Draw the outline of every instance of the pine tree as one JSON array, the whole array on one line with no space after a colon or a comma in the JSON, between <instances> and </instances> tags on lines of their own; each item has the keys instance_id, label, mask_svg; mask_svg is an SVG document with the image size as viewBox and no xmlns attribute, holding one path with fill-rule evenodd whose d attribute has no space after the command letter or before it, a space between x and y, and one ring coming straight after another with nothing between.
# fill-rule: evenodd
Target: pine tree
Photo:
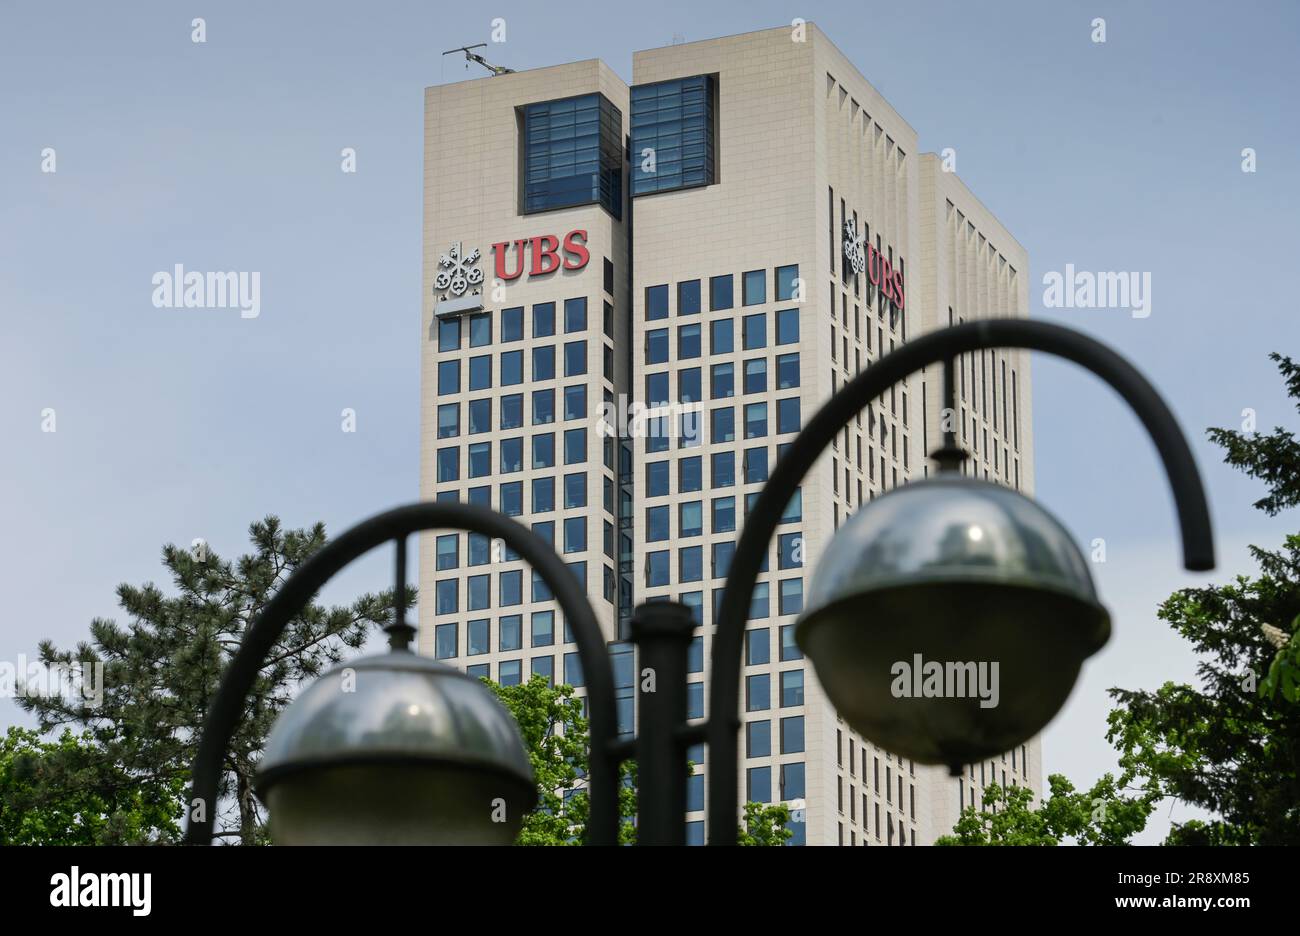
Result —
<instances>
[{"instance_id":1,"label":"pine tree","mask_svg":"<svg viewBox=\"0 0 1300 936\"><path fill-rule=\"evenodd\" d=\"M285 580L327 541L322 523L306 530L284 530L276 517L270 516L248 527L253 550L231 562L203 547L189 550L167 544L161 554L174 591L171 595L153 584L119 586L116 597L129 623L99 618L90 623L90 639L63 651L47 640L40 643L40 659L45 665L103 663L103 686L98 698L64 694L21 697L20 705L37 715L42 733L64 726L80 726L103 760L137 783L187 786L201 728L223 672L259 613ZM299 685L362 646L372 630L393 620L394 592L390 590L360 597L350 605L326 607L313 602L293 618L260 672L227 752L220 791L224 805L214 824L218 836L248 844L265 840L262 811L251 789L254 772L272 722L292 699ZM176 838L177 829L164 825L154 830L160 838ZM408 589L407 606L414 602L415 589Z\"/></svg>"},{"instance_id":2,"label":"pine tree","mask_svg":"<svg viewBox=\"0 0 1300 936\"><path fill-rule=\"evenodd\" d=\"M1254 577L1238 576L1231 584L1179 590L1164 603L1157 614L1191 643L1199 657L1197 686L1167 682L1154 692L1111 689L1119 707L1110 713L1108 738L1121 752L1121 766L1153 795L1175 798L1210 812L1213 818L1174 827L1168 844L1300 844L1300 639L1296 638L1300 599L1300 535L1288 535L1279 551L1250 547L1260 572ZM1300 504L1300 446L1292 432L1278 427L1268 435L1217 428L1209 430L1210 439L1225 449L1227 463L1264 482L1269 493L1254 506L1273 517ZM1290 395L1300 409L1300 369L1287 357L1273 353Z\"/></svg>"}]
</instances>

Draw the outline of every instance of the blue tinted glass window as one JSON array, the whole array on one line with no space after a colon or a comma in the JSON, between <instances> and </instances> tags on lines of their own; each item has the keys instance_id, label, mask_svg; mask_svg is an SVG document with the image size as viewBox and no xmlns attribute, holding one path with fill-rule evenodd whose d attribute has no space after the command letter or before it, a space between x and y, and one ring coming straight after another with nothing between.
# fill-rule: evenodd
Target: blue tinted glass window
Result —
<instances>
[{"instance_id":1,"label":"blue tinted glass window","mask_svg":"<svg viewBox=\"0 0 1300 936\"><path fill-rule=\"evenodd\" d=\"M491 431L491 400L487 399L471 400L468 405L469 419L469 434L477 434Z\"/></svg>"},{"instance_id":2,"label":"blue tinted glass window","mask_svg":"<svg viewBox=\"0 0 1300 936\"><path fill-rule=\"evenodd\" d=\"M791 353L776 356L776 389L783 390L796 388L800 386L799 364L799 353Z\"/></svg>"},{"instance_id":3,"label":"blue tinted glass window","mask_svg":"<svg viewBox=\"0 0 1300 936\"><path fill-rule=\"evenodd\" d=\"M544 513L554 510L555 489L554 478L550 477L532 479L532 513Z\"/></svg>"},{"instance_id":4,"label":"blue tinted glass window","mask_svg":"<svg viewBox=\"0 0 1300 936\"><path fill-rule=\"evenodd\" d=\"M711 455L711 483L713 487L726 487L735 485L735 460L733 452L719 452Z\"/></svg>"},{"instance_id":5,"label":"blue tinted glass window","mask_svg":"<svg viewBox=\"0 0 1300 936\"><path fill-rule=\"evenodd\" d=\"M667 541L670 536L670 518L669 507L665 506L647 507L646 516L646 539L650 542Z\"/></svg>"},{"instance_id":6,"label":"blue tinted glass window","mask_svg":"<svg viewBox=\"0 0 1300 936\"><path fill-rule=\"evenodd\" d=\"M795 716L781 719L780 738L781 754L803 753L805 749L805 739L804 716Z\"/></svg>"},{"instance_id":7,"label":"blue tinted glass window","mask_svg":"<svg viewBox=\"0 0 1300 936\"><path fill-rule=\"evenodd\" d=\"M667 318L669 314L669 296L667 284L647 287L645 293L645 316L647 320L655 320Z\"/></svg>"},{"instance_id":8,"label":"blue tinted glass window","mask_svg":"<svg viewBox=\"0 0 1300 936\"><path fill-rule=\"evenodd\" d=\"M728 318L714 321L710 323L710 354L716 354L731 353L734 349L734 323L732 319Z\"/></svg>"},{"instance_id":9,"label":"blue tinted glass window","mask_svg":"<svg viewBox=\"0 0 1300 936\"><path fill-rule=\"evenodd\" d=\"M484 347L492 344L492 334L491 319L488 312L468 317L469 327L470 347Z\"/></svg>"},{"instance_id":10,"label":"blue tinted glass window","mask_svg":"<svg viewBox=\"0 0 1300 936\"><path fill-rule=\"evenodd\" d=\"M734 291L733 287L734 279L731 274L710 277L710 311L716 311L725 310L733 308L734 302Z\"/></svg>"},{"instance_id":11,"label":"blue tinted glass window","mask_svg":"<svg viewBox=\"0 0 1300 936\"><path fill-rule=\"evenodd\" d=\"M801 428L800 401L798 397L780 399L777 403L777 434L796 432Z\"/></svg>"},{"instance_id":12,"label":"blue tinted glass window","mask_svg":"<svg viewBox=\"0 0 1300 936\"><path fill-rule=\"evenodd\" d=\"M512 394L500 398L500 428L505 430L523 427L523 399L522 394Z\"/></svg>"},{"instance_id":13,"label":"blue tinted glass window","mask_svg":"<svg viewBox=\"0 0 1300 936\"><path fill-rule=\"evenodd\" d=\"M457 403L438 405L437 412L437 438L451 438L459 435L460 427L460 407Z\"/></svg>"},{"instance_id":14,"label":"blue tinted glass window","mask_svg":"<svg viewBox=\"0 0 1300 936\"><path fill-rule=\"evenodd\" d=\"M757 358L744 361L744 394L765 392L767 385L767 362L765 358Z\"/></svg>"},{"instance_id":15,"label":"blue tinted glass window","mask_svg":"<svg viewBox=\"0 0 1300 936\"><path fill-rule=\"evenodd\" d=\"M457 654L457 625L453 623L439 625L435 626L435 659L441 659L454 658Z\"/></svg>"},{"instance_id":16,"label":"blue tinted glass window","mask_svg":"<svg viewBox=\"0 0 1300 936\"><path fill-rule=\"evenodd\" d=\"M766 316L762 313L744 316L743 325L743 346L745 350L757 349L766 347Z\"/></svg>"},{"instance_id":17,"label":"blue tinted glass window","mask_svg":"<svg viewBox=\"0 0 1300 936\"><path fill-rule=\"evenodd\" d=\"M681 403L698 402L702 399L701 376L701 369L697 367L680 370L678 374L678 398Z\"/></svg>"},{"instance_id":18,"label":"blue tinted glass window","mask_svg":"<svg viewBox=\"0 0 1300 936\"><path fill-rule=\"evenodd\" d=\"M720 443L735 441L735 412L733 407L727 407L713 410L711 416L711 442Z\"/></svg>"},{"instance_id":19,"label":"blue tinted glass window","mask_svg":"<svg viewBox=\"0 0 1300 936\"><path fill-rule=\"evenodd\" d=\"M734 396L734 363L725 363L711 366L711 398L716 399L728 398Z\"/></svg>"},{"instance_id":20,"label":"blue tinted glass window","mask_svg":"<svg viewBox=\"0 0 1300 936\"><path fill-rule=\"evenodd\" d=\"M690 492L702 490L702 459L698 456L681 459L679 463L679 492Z\"/></svg>"},{"instance_id":21,"label":"blue tinted glass window","mask_svg":"<svg viewBox=\"0 0 1300 936\"><path fill-rule=\"evenodd\" d=\"M743 467L745 483L754 483L766 481L768 477L768 451L766 447L746 449L743 456Z\"/></svg>"},{"instance_id":22,"label":"blue tinted glass window","mask_svg":"<svg viewBox=\"0 0 1300 936\"><path fill-rule=\"evenodd\" d=\"M631 121L632 195L638 195L711 184L715 180L714 75L700 75L667 81L634 86L631 90Z\"/></svg>"},{"instance_id":23,"label":"blue tinted glass window","mask_svg":"<svg viewBox=\"0 0 1300 936\"><path fill-rule=\"evenodd\" d=\"M666 496L669 492L669 462L665 461L648 462L646 466L647 490L647 496L653 497L658 496Z\"/></svg>"},{"instance_id":24,"label":"blue tinted glass window","mask_svg":"<svg viewBox=\"0 0 1300 936\"><path fill-rule=\"evenodd\" d=\"M647 330L645 338L646 344L645 354L647 364L667 363L669 354L669 347L668 328Z\"/></svg>"},{"instance_id":25,"label":"blue tinted glass window","mask_svg":"<svg viewBox=\"0 0 1300 936\"><path fill-rule=\"evenodd\" d=\"M499 676L498 681L500 685L505 686L520 685L522 678L522 665L520 660L512 660L510 661L502 661L499 665Z\"/></svg>"},{"instance_id":26,"label":"blue tinted glass window","mask_svg":"<svg viewBox=\"0 0 1300 936\"><path fill-rule=\"evenodd\" d=\"M480 655L490 652L490 622L486 619L475 619L467 622L467 655Z\"/></svg>"},{"instance_id":27,"label":"blue tinted glass window","mask_svg":"<svg viewBox=\"0 0 1300 936\"><path fill-rule=\"evenodd\" d=\"M566 377L587 374L587 342L583 340L564 343L564 373Z\"/></svg>"},{"instance_id":28,"label":"blue tinted glass window","mask_svg":"<svg viewBox=\"0 0 1300 936\"><path fill-rule=\"evenodd\" d=\"M564 308L564 329L566 333L580 332L587 330L587 301L585 297L565 299Z\"/></svg>"},{"instance_id":29,"label":"blue tinted glass window","mask_svg":"<svg viewBox=\"0 0 1300 936\"><path fill-rule=\"evenodd\" d=\"M765 402L745 404L744 420L745 418L744 435L745 439L766 437L768 430L767 406Z\"/></svg>"},{"instance_id":30,"label":"blue tinted glass window","mask_svg":"<svg viewBox=\"0 0 1300 936\"><path fill-rule=\"evenodd\" d=\"M564 431L564 459L566 465L584 463L587 457L586 428L578 428Z\"/></svg>"},{"instance_id":31,"label":"blue tinted glass window","mask_svg":"<svg viewBox=\"0 0 1300 936\"><path fill-rule=\"evenodd\" d=\"M459 480L459 449L455 447L438 449L437 456L437 481L442 482L451 482Z\"/></svg>"},{"instance_id":32,"label":"blue tinted glass window","mask_svg":"<svg viewBox=\"0 0 1300 936\"><path fill-rule=\"evenodd\" d=\"M553 433L546 433L532 436L532 468L553 468L555 460L555 437Z\"/></svg>"},{"instance_id":33,"label":"blue tinted glass window","mask_svg":"<svg viewBox=\"0 0 1300 936\"><path fill-rule=\"evenodd\" d=\"M506 386L517 385L523 383L523 354L521 350L501 353L501 385ZM471 389L478 389L472 386Z\"/></svg>"},{"instance_id":34,"label":"blue tinted glass window","mask_svg":"<svg viewBox=\"0 0 1300 936\"><path fill-rule=\"evenodd\" d=\"M777 267L775 272L776 288L776 301L795 299L799 270L798 264Z\"/></svg>"},{"instance_id":35,"label":"blue tinted glass window","mask_svg":"<svg viewBox=\"0 0 1300 936\"><path fill-rule=\"evenodd\" d=\"M683 315L698 314L701 310L701 295L700 280L696 279L677 283L677 315Z\"/></svg>"},{"instance_id":36,"label":"blue tinted glass window","mask_svg":"<svg viewBox=\"0 0 1300 936\"><path fill-rule=\"evenodd\" d=\"M646 586L670 585L670 553L665 550L648 552L646 556Z\"/></svg>"},{"instance_id":37,"label":"blue tinted glass window","mask_svg":"<svg viewBox=\"0 0 1300 936\"><path fill-rule=\"evenodd\" d=\"M523 467L523 438L510 438L501 440L499 448L500 456L500 472L507 473L522 471Z\"/></svg>"},{"instance_id":38,"label":"blue tinted glass window","mask_svg":"<svg viewBox=\"0 0 1300 936\"><path fill-rule=\"evenodd\" d=\"M776 344L784 344L797 343L799 339L799 309L785 309L776 312Z\"/></svg>"},{"instance_id":39,"label":"blue tinted glass window","mask_svg":"<svg viewBox=\"0 0 1300 936\"><path fill-rule=\"evenodd\" d=\"M472 443L469 447L469 478L484 477L491 474L491 442Z\"/></svg>"},{"instance_id":40,"label":"blue tinted glass window","mask_svg":"<svg viewBox=\"0 0 1300 936\"><path fill-rule=\"evenodd\" d=\"M742 280L742 300L744 306L763 304L766 300L766 270L761 270L745 271Z\"/></svg>"},{"instance_id":41,"label":"blue tinted glass window","mask_svg":"<svg viewBox=\"0 0 1300 936\"><path fill-rule=\"evenodd\" d=\"M698 323L678 327L678 359L684 359L697 358L701 356L701 327Z\"/></svg>"},{"instance_id":42,"label":"blue tinted glass window","mask_svg":"<svg viewBox=\"0 0 1300 936\"><path fill-rule=\"evenodd\" d=\"M488 354L469 358L469 390L487 389L491 387L492 381L492 359Z\"/></svg>"},{"instance_id":43,"label":"blue tinted glass window","mask_svg":"<svg viewBox=\"0 0 1300 936\"><path fill-rule=\"evenodd\" d=\"M518 570L499 573L499 598L501 606L510 606L522 604L522 572Z\"/></svg>"},{"instance_id":44,"label":"blue tinted glass window","mask_svg":"<svg viewBox=\"0 0 1300 936\"><path fill-rule=\"evenodd\" d=\"M577 385L564 388L564 420L569 420L586 418L586 385Z\"/></svg>"},{"instance_id":45,"label":"blue tinted glass window","mask_svg":"<svg viewBox=\"0 0 1300 936\"><path fill-rule=\"evenodd\" d=\"M546 302L533 305L533 337L548 337L555 334L555 302Z\"/></svg>"},{"instance_id":46,"label":"blue tinted glass window","mask_svg":"<svg viewBox=\"0 0 1300 936\"><path fill-rule=\"evenodd\" d=\"M714 498L712 505L712 532L734 532L736 528L735 498L731 497Z\"/></svg>"},{"instance_id":47,"label":"blue tinted glass window","mask_svg":"<svg viewBox=\"0 0 1300 936\"><path fill-rule=\"evenodd\" d=\"M523 307L514 307L501 310L501 341L506 342L522 340L524 338Z\"/></svg>"},{"instance_id":48,"label":"blue tinted glass window","mask_svg":"<svg viewBox=\"0 0 1300 936\"><path fill-rule=\"evenodd\" d=\"M524 213L585 204L598 203L616 218L621 218L623 146L622 116L620 111L600 94L590 94L559 100L529 104L524 109Z\"/></svg>"},{"instance_id":49,"label":"blue tinted glass window","mask_svg":"<svg viewBox=\"0 0 1300 936\"><path fill-rule=\"evenodd\" d=\"M540 381L551 380L555 378L555 349L553 345L532 348L532 381ZM503 384L510 382L505 379L503 369Z\"/></svg>"},{"instance_id":50,"label":"blue tinted glass window","mask_svg":"<svg viewBox=\"0 0 1300 936\"><path fill-rule=\"evenodd\" d=\"M498 645L498 651L520 650L522 646L522 619L520 615L508 615L500 618L498 625L499 630Z\"/></svg>"},{"instance_id":51,"label":"blue tinted glass window","mask_svg":"<svg viewBox=\"0 0 1300 936\"><path fill-rule=\"evenodd\" d=\"M563 522L563 552L568 553L584 552L587 548L587 531L586 518L581 516L566 518Z\"/></svg>"},{"instance_id":52,"label":"blue tinted glass window","mask_svg":"<svg viewBox=\"0 0 1300 936\"><path fill-rule=\"evenodd\" d=\"M471 611L489 608L489 590L490 575L483 575L470 576L467 580L467 609Z\"/></svg>"},{"instance_id":53,"label":"blue tinted glass window","mask_svg":"<svg viewBox=\"0 0 1300 936\"><path fill-rule=\"evenodd\" d=\"M455 351L460 349L461 340L460 319L454 317L440 319L438 327L438 350L442 352Z\"/></svg>"},{"instance_id":54,"label":"blue tinted glass window","mask_svg":"<svg viewBox=\"0 0 1300 936\"><path fill-rule=\"evenodd\" d=\"M702 505L700 501L692 501L679 504L679 536L685 537L703 535L703 516Z\"/></svg>"},{"instance_id":55,"label":"blue tinted glass window","mask_svg":"<svg viewBox=\"0 0 1300 936\"><path fill-rule=\"evenodd\" d=\"M542 425L554 422L555 416L555 393L553 389L537 390L532 394L533 408L533 414L532 421L534 425Z\"/></svg>"},{"instance_id":56,"label":"blue tinted glass window","mask_svg":"<svg viewBox=\"0 0 1300 936\"><path fill-rule=\"evenodd\" d=\"M580 473L564 475L564 482L565 508L575 508L587 506L587 478L585 473Z\"/></svg>"},{"instance_id":57,"label":"blue tinted glass window","mask_svg":"<svg viewBox=\"0 0 1300 936\"><path fill-rule=\"evenodd\" d=\"M449 394L459 392L460 388L460 377L459 360L438 362L438 394Z\"/></svg>"},{"instance_id":58,"label":"blue tinted glass window","mask_svg":"<svg viewBox=\"0 0 1300 936\"><path fill-rule=\"evenodd\" d=\"M657 407L668 404L670 398L669 385L669 372L659 373L646 375L646 404L651 407Z\"/></svg>"}]
</instances>

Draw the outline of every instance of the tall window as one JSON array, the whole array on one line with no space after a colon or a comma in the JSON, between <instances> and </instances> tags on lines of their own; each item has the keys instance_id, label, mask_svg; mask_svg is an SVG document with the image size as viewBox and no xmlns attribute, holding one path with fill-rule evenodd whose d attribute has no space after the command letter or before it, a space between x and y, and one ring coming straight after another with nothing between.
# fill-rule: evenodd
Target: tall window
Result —
<instances>
[{"instance_id":1,"label":"tall window","mask_svg":"<svg viewBox=\"0 0 1300 936\"><path fill-rule=\"evenodd\" d=\"M524 213L588 204L599 204L616 218L621 218L622 113L602 95L597 93L527 105L524 109Z\"/></svg>"},{"instance_id":2,"label":"tall window","mask_svg":"<svg viewBox=\"0 0 1300 936\"><path fill-rule=\"evenodd\" d=\"M635 86L631 90L631 138L632 192L633 196L712 184L715 180L715 111L716 77L711 74Z\"/></svg>"}]
</instances>

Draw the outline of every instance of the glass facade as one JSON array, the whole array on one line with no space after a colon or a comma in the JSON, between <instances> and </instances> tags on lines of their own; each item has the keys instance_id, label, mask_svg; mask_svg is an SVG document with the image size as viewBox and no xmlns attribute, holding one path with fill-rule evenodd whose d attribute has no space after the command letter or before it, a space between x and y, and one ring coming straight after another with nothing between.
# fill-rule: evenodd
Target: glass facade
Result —
<instances>
[{"instance_id":1,"label":"glass facade","mask_svg":"<svg viewBox=\"0 0 1300 936\"><path fill-rule=\"evenodd\" d=\"M716 75L701 75L631 87L631 151L633 196L713 184L715 180L716 144L715 97Z\"/></svg>"},{"instance_id":2,"label":"glass facade","mask_svg":"<svg viewBox=\"0 0 1300 936\"><path fill-rule=\"evenodd\" d=\"M527 213L597 203L617 219L621 217L623 151L622 114L617 108L599 93L531 104L524 106L523 211Z\"/></svg>"}]
</instances>

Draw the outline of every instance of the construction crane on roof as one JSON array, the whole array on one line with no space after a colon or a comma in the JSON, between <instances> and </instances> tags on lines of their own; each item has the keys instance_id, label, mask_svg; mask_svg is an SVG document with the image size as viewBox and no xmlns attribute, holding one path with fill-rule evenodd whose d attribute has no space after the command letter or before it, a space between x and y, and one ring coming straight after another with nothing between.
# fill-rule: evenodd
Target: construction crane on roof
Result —
<instances>
[{"instance_id":1,"label":"construction crane on roof","mask_svg":"<svg viewBox=\"0 0 1300 936\"><path fill-rule=\"evenodd\" d=\"M471 51L474 49L486 47L486 42L471 46L461 47L444 52L443 55L453 54L457 52L463 52L466 58L467 66L469 62L476 62L486 68L494 75L512 74L515 70L502 66L491 65L482 55Z\"/></svg>"}]
</instances>

